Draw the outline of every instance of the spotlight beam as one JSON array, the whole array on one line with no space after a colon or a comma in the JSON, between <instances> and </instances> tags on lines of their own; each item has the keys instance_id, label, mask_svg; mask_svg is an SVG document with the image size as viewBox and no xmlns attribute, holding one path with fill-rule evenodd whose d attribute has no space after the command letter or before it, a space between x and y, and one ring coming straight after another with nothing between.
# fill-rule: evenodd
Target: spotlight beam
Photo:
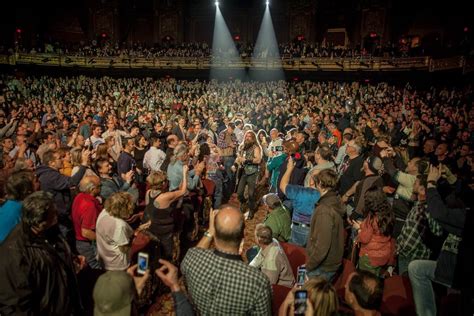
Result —
<instances>
[{"instance_id":1,"label":"spotlight beam","mask_svg":"<svg viewBox=\"0 0 474 316\"><path fill-rule=\"evenodd\" d=\"M254 66L251 70L251 77L255 77L255 79L281 80L285 79L280 57L278 44L275 33L269 6L269 1L266 1L266 6L264 14L252 56L252 61L256 63L264 61L269 62L270 60L272 65L271 70L264 71L262 70L256 70Z\"/></svg>"},{"instance_id":2,"label":"spotlight beam","mask_svg":"<svg viewBox=\"0 0 474 316\"><path fill-rule=\"evenodd\" d=\"M215 79L233 77L239 79L244 79L245 73L243 67L239 68L235 65L240 62L240 56L224 18L221 12L217 0L216 3L216 9L212 48L212 54L210 75L211 79Z\"/></svg>"}]
</instances>

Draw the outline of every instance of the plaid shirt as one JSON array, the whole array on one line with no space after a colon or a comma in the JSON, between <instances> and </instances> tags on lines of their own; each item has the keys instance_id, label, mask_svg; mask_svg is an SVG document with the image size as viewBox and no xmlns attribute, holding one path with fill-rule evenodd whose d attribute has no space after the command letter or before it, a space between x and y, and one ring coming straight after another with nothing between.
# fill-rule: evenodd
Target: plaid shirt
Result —
<instances>
[{"instance_id":1,"label":"plaid shirt","mask_svg":"<svg viewBox=\"0 0 474 316\"><path fill-rule=\"evenodd\" d=\"M271 306L272 294L269 280L261 271L244 263L240 256L222 253L216 250L193 248L187 252L182 264L181 268L190 297L198 313L202 315L271 315Z\"/></svg>"},{"instance_id":2,"label":"plaid shirt","mask_svg":"<svg viewBox=\"0 0 474 316\"><path fill-rule=\"evenodd\" d=\"M219 133L219 135L217 141L217 146L222 149L225 149L229 147L229 146L226 142L225 138L226 138L227 129L224 130ZM238 144L238 142L235 133L232 133L231 136L231 142L237 146Z\"/></svg>"},{"instance_id":3,"label":"plaid shirt","mask_svg":"<svg viewBox=\"0 0 474 316\"><path fill-rule=\"evenodd\" d=\"M411 210L406 218L405 223L399 236L397 239L397 243L398 253L403 256L412 260L421 259L429 259L432 251L424 244L423 237L430 232L437 236L441 235L443 231L441 227L430 215L426 210L428 204L417 202Z\"/></svg>"}]
</instances>

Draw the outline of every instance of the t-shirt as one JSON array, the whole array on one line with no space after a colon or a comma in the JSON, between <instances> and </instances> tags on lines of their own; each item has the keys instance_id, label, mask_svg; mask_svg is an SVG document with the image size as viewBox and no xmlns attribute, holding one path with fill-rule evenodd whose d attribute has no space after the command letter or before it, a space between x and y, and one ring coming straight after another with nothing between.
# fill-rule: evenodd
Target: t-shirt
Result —
<instances>
[{"instance_id":1,"label":"t-shirt","mask_svg":"<svg viewBox=\"0 0 474 316\"><path fill-rule=\"evenodd\" d=\"M112 216L104 209L99 215L96 225L97 250L100 259L103 263L106 270L112 271L125 270L129 267L129 259L128 254L122 252L118 247L130 244L133 234L133 230L124 220Z\"/></svg>"},{"instance_id":2,"label":"t-shirt","mask_svg":"<svg viewBox=\"0 0 474 316\"><path fill-rule=\"evenodd\" d=\"M286 187L286 192L285 194L288 199L292 201L293 211L293 215L292 220L295 222L309 225L311 221L311 218L315 208L316 204L320 198L320 192L313 188L306 187L295 185L288 184Z\"/></svg>"},{"instance_id":3,"label":"t-shirt","mask_svg":"<svg viewBox=\"0 0 474 316\"><path fill-rule=\"evenodd\" d=\"M89 240L83 236L81 232L81 228L95 231L96 227L96 221L101 209L100 203L96 198L89 194L83 193L79 193L75 198L72 207L72 219L75 232L75 236L76 240L85 241Z\"/></svg>"},{"instance_id":4,"label":"t-shirt","mask_svg":"<svg viewBox=\"0 0 474 316\"><path fill-rule=\"evenodd\" d=\"M16 225L20 222L21 218L21 212L22 206L21 202L13 200L7 200L0 208L0 243L2 243L10 233Z\"/></svg>"}]
</instances>

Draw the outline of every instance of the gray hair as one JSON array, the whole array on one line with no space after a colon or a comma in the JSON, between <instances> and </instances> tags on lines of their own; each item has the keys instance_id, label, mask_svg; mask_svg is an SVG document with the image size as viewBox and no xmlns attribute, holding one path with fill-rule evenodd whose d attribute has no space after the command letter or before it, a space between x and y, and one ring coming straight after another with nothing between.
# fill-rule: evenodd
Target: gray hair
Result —
<instances>
[{"instance_id":1,"label":"gray hair","mask_svg":"<svg viewBox=\"0 0 474 316\"><path fill-rule=\"evenodd\" d=\"M174 148L173 155L171 159L171 163L175 163L177 159L188 153L188 149L186 144L182 143L181 143Z\"/></svg>"}]
</instances>

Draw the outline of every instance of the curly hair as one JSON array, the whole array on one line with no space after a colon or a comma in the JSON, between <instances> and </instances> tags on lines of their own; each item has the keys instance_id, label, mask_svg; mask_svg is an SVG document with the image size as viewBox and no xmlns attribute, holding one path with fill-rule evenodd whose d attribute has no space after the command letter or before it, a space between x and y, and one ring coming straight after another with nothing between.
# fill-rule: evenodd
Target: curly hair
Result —
<instances>
[{"instance_id":1,"label":"curly hair","mask_svg":"<svg viewBox=\"0 0 474 316\"><path fill-rule=\"evenodd\" d=\"M368 215L371 219L376 221L380 233L386 236L390 236L393 230L395 218L392 208L385 194L382 190L377 187L373 187L368 189L365 195L365 205Z\"/></svg>"},{"instance_id":2,"label":"curly hair","mask_svg":"<svg viewBox=\"0 0 474 316\"><path fill-rule=\"evenodd\" d=\"M165 172L161 171L154 171L147 176L146 181L150 188L150 189L157 190L162 190L164 184L166 180L167 182L167 176Z\"/></svg>"},{"instance_id":3,"label":"curly hair","mask_svg":"<svg viewBox=\"0 0 474 316\"><path fill-rule=\"evenodd\" d=\"M107 212L112 216L118 218L124 219L128 219L133 213L134 209L133 198L131 194L126 192L118 192L111 195L105 202L104 207Z\"/></svg>"}]
</instances>

